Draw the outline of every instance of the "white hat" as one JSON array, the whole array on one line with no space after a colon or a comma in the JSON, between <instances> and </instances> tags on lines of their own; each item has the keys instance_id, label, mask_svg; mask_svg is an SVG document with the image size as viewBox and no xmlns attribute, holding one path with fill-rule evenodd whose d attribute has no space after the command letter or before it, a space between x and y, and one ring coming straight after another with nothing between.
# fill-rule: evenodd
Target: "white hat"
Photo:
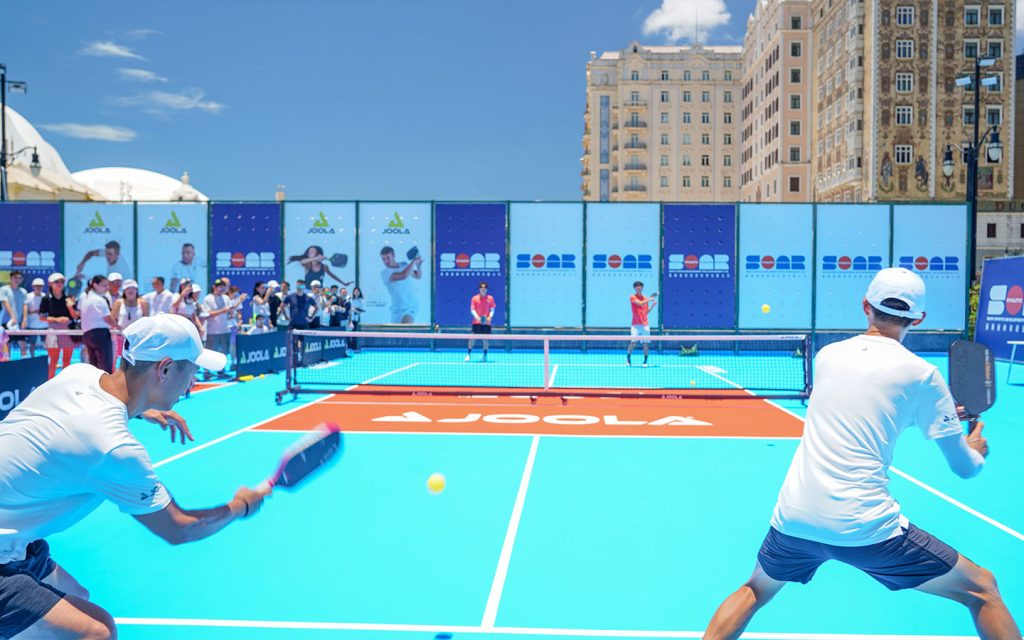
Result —
<instances>
[{"instance_id":1,"label":"white hat","mask_svg":"<svg viewBox=\"0 0 1024 640\"><path fill-rule=\"evenodd\" d=\"M265 285L269 288L276 288L280 286L278 282L275 280L271 280Z\"/></svg>"},{"instance_id":2,"label":"white hat","mask_svg":"<svg viewBox=\"0 0 1024 640\"><path fill-rule=\"evenodd\" d=\"M111 272L107 277L108 282L109 281L119 281L123 280L123 276L120 273L116 272Z\"/></svg>"},{"instance_id":3,"label":"white hat","mask_svg":"<svg viewBox=\"0 0 1024 640\"><path fill-rule=\"evenodd\" d=\"M133 279L126 279L122 285L122 289L127 289L133 287L137 289L139 288L137 281Z\"/></svg>"},{"instance_id":4,"label":"white hat","mask_svg":"<svg viewBox=\"0 0 1024 640\"><path fill-rule=\"evenodd\" d=\"M882 269L878 272L870 284L865 296L870 305L878 310L891 315L912 319L920 319L924 317L926 302L925 284L921 277L909 270L899 267ZM905 311L882 305L883 301L890 298L900 300L907 304L909 309Z\"/></svg>"},{"instance_id":5,"label":"white hat","mask_svg":"<svg viewBox=\"0 0 1024 640\"><path fill-rule=\"evenodd\" d=\"M321 286L321 282L318 280L313 280L309 283L311 288L312 287L317 287Z\"/></svg>"},{"instance_id":6,"label":"white hat","mask_svg":"<svg viewBox=\"0 0 1024 640\"><path fill-rule=\"evenodd\" d=\"M194 292L198 293L202 291L202 287L198 284L197 283L193 283L191 289L192 292Z\"/></svg>"},{"instance_id":7,"label":"white hat","mask_svg":"<svg viewBox=\"0 0 1024 640\"><path fill-rule=\"evenodd\" d=\"M42 278L40 278L36 277L32 282L32 287L39 286L45 286L46 283L44 282Z\"/></svg>"},{"instance_id":8,"label":"white hat","mask_svg":"<svg viewBox=\"0 0 1024 640\"><path fill-rule=\"evenodd\" d=\"M122 357L130 364L141 362L157 362L165 358L170 358L175 361L188 360L208 370L223 370L227 363L226 355L203 347L197 328L191 321L177 314L157 314L159 315L140 318L124 329L123 333L126 343Z\"/></svg>"},{"instance_id":9,"label":"white hat","mask_svg":"<svg viewBox=\"0 0 1024 640\"><path fill-rule=\"evenodd\" d=\"M52 283L58 280L64 280L65 276L59 272L55 272L50 274L48 278L48 283Z\"/></svg>"}]
</instances>

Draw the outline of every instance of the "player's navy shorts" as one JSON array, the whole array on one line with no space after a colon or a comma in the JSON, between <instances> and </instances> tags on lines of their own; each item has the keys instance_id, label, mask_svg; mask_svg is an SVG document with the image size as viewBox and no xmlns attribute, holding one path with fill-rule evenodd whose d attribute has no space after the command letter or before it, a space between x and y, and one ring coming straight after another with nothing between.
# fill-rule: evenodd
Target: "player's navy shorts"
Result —
<instances>
[{"instance_id":1,"label":"player's navy shorts","mask_svg":"<svg viewBox=\"0 0 1024 640\"><path fill-rule=\"evenodd\" d=\"M41 582L55 570L56 565L50 557L48 543L43 540L38 540L28 545L25 560L0 565L0 638L11 638L28 628L48 613L66 595L59 590Z\"/></svg>"},{"instance_id":2,"label":"player's navy shorts","mask_svg":"<svg viewBox=\"0 0 1024 640\"><path fill-rule=\"evenodd\" d=\"M490 334L492 329L492 325L480 323L478 324L472 324L472 333L477 334Z\"/></svg>"},{"instance_id":3,"label":"player's navy shorts","mask_svg":"<svg viewBox=\"0 0 1024 640\"><path fill-rule=\"evenodd\" d=\"M891 590L915 588L932 579L946 574L954 567L959 557L957 551L925 531L909 524L899 536L875 544L863 546L835 546L786 535L771 527L758 554L758 561L767 575L777 581L808 583L819 566L828 560L837 560L862 570Z\"/></svg>"}]
</instances>

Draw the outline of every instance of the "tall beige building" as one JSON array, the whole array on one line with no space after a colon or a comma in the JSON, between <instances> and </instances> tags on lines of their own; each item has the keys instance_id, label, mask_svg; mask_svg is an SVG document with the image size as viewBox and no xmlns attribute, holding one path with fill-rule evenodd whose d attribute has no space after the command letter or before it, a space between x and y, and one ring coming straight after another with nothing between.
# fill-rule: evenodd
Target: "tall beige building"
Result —
<instances>
[{"instance_id":1,"label":"tall beige building","mask_svg":"<svg viewBox=\"0 0 1024 640\"><path fill-rule=\"evenodd\" d=\"M739 168L740 95L742 71L741 46L643 46L635 42L624 50L592 55L587 68L587 101L582 155L583 195L587 201L737 201L740 193Z\"/></svg>"},{"instance_id":2,"label":"tall beige building","mask_svg":"<svg viewBox=\"0 0 1024 640\"><path fill-rule=\"evenodd\" d=\"M811 200L811 75L813 55L811 33L811 0L755 0L755 12L748 18L743 50L743 68L741 140L741 200L748 202L805 202Z\"/></svg>"}]
</instances>

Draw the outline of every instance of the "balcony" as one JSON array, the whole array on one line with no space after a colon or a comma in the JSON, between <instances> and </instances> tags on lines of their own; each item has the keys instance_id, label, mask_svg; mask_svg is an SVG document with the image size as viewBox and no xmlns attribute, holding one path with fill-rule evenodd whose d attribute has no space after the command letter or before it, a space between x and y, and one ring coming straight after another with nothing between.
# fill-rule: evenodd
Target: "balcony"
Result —
<instances>
[{"instance_id":1,"label":"balcony","mask_svg":"<svg viewBox=\"0 0 1024 640\"><path fill-rule=\"evenodd\" d=\"M646 143L642 142L628 142L622 146L626 149L647 149Z\"/></svg>"},{"instance_id":2,"label":"balcony","mask_svg":"<svg viewBox=\"0 0 1024 640\"><path fill-rule=\"evenodd\" d=\"M643 121L635 120L624 122L623 127L627 129L642 129L647 128L647 123Z\"/></svg>"},{"instance_id":3,"label":"balcony","mask_svg":"<svg viewBox=\"0 0 1024 640\"><path fill-rule=\"evenodd\" d=\"M634 185L630 184L625 186L624 189L625 192L646 192L648 188L644 185Z\"/></svg>"},{"instance_id":4,"label":"balcony","mask_svg":"<svg viewBox=\"0 0 1024 640\"><path fill-rule=\"evenodd\" d=\"M647 171L647 166L643 163L630 163L623 166L626 171Z\"/></svg>"},{"instance_id":5,"label":"balcony","mask_svg":"<svg viewBox=\"0 0 1024 640\"><path fill-rule=\"evenodd\" d=\"M630 100L623 103L623 106L630 108L646 108L648 102L641 100Z\"/></svg>"}]
</instances>

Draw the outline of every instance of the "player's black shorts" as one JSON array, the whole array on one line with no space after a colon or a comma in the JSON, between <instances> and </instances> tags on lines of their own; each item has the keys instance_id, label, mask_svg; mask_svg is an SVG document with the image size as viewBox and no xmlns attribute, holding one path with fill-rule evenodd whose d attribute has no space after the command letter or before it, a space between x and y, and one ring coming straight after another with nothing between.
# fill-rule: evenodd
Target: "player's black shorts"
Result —
<instances>
[{"instance_id":1,"label":"player's black shorts","mask_svg":"<svg viewBox=\"0 0 1024 640\"><path fill-rule=\"evenodd\" d=\"M28 546L25 560L0 565L0 637L7 638L14 637L44 617L64 596L63 592L42 582L55 570L56 565L50 557L48 544L43 540L36 540Z\"/></svg>"},{"instance_id":2,"label":"player's black shorts","mask_svg":"<svg viewBox=\"0 0 1024 640\"><path fill-rule=\"evenodd\" d=\"M492 327L488 324L478 323L480 324L473 324L471 329L473 334L491 334Z\"/></svg>"}]
</instances>

